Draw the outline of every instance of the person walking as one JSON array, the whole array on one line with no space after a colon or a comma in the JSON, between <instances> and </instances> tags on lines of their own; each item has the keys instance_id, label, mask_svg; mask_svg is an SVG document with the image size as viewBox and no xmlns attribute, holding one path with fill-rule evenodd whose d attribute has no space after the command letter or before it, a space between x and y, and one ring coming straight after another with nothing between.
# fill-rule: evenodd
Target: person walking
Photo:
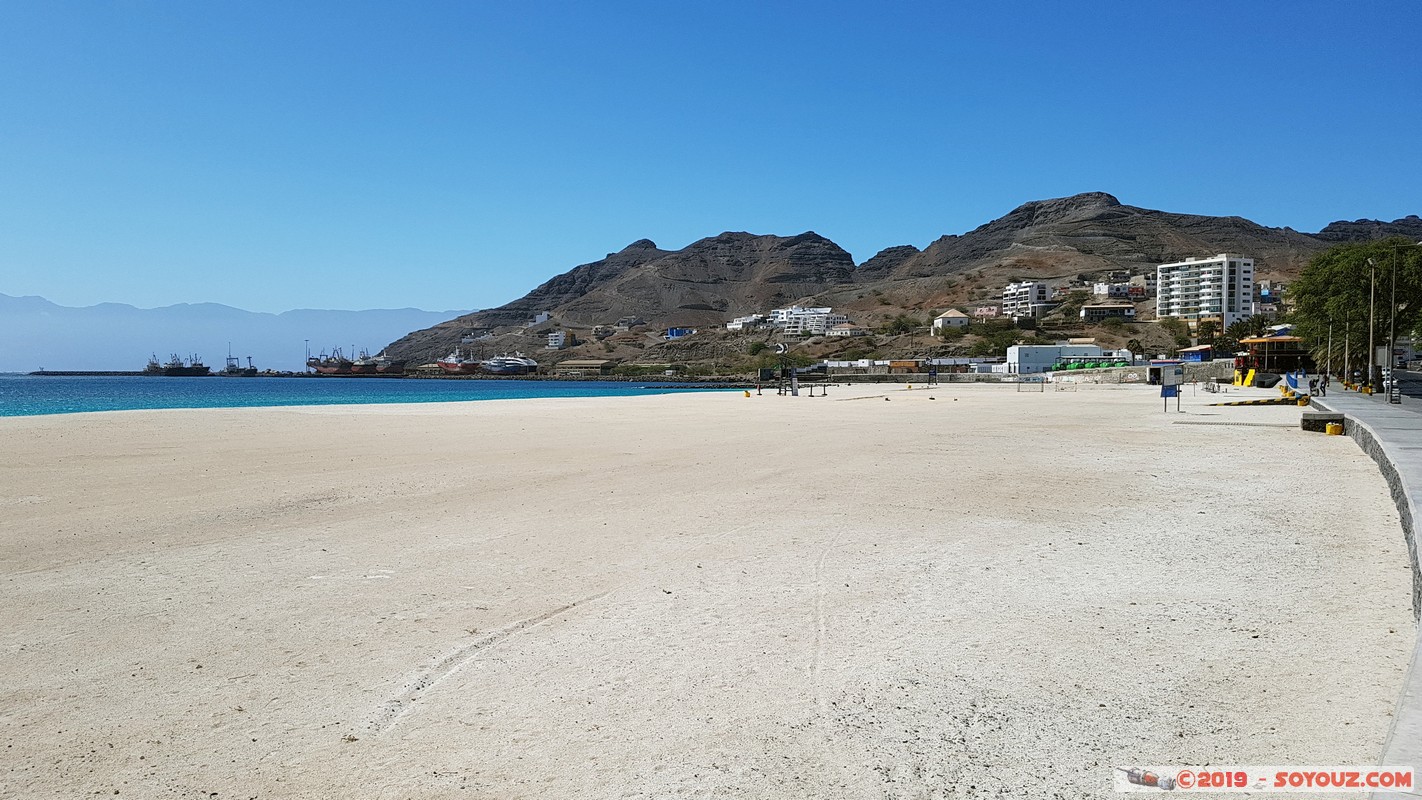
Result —
<instances>
[{"instance_id":1,"label":"person walking","mask_svg":"<svg viewBox=\"0 0 1422 800\"><path fill-rule=\"evenodd\" d=\"M1330 376L1325 372L1321 377L1319 385L1319 396L1321 397L1326 396L1328 387L1330 380Z\"/></svg>"}]
</instances>

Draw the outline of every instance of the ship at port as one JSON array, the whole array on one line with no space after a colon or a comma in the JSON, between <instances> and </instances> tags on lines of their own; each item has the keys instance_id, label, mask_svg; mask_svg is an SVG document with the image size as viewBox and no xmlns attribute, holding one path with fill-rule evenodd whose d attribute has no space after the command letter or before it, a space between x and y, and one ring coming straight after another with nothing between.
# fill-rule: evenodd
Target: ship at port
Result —
<instances>
[{"instance_id":1,"label":"ship at port","mask_svg":"<svg viewBox=\"0 0 1422 800\"><path fill-rule=\"evenodd\" d=\"M343 354L340 348L335 348L330 354L323 352L316 356L308 356L306 363L307 367L323 375L353 375L354 362Z\"/></svg>"},{"instance_id":2,"label":"ship at port","mask_svg":"<svg viewBox=\"0 0 1422 800\"><path fill-rule=\"evenodd\" d=\"M155 353L150 359L143 372L146 375L155 375L173 377L187 377L208 376L212 374L210 368L203 364L200 358L196 355L191 355L185 360L177 354L172 354L168 362L160 364Z\"/></svg>"},{"instance_id":3,"label":"ship at port","mask_svg":"<svg viewBox=\"0 0 1422 800\"><path fill-rule=\"evenodd\" d=\"M524 375L536 372L538 365L536 361L525 356L521 352L513 355L500 355L480 362L481 369L488 374L501 375Z\"/></svg>"},{"instance_id":4,"label":"ship at port","mask_svg":"<svg viewBox=\"0 0 1422 800\"><path fill-rule=\"evenodd\" d=\"M231 343L229 342L225 366L221 371L215 374L224 377L254 377L258 375L258 371L252 364L252 356L247 356L248 365L245 367L242 366L239 358L232 355L231 348Z\"/></svg>"},{"instance_id":5,"label":"ship at port","mask_svg":"<svg viewBox=\"0 0 1422 800\"><path fill-rule=\"evenodd\" d=\"M452 353L436 361L437 366L447 374L474 374L480 371L480 362L478 358L464 355L460 349L456 347Z\"/></svg>"},{"instance_id":6,"label":"ship at port","mask_svg":"<svg viewBox=\"0 0 1422 800\"><path fill-rule=\"evenodd\" d=\"M358 358L352 362L351 373L359 375L399 375L403 374L406 362L402 360L392 360L383 351L375 356L370 356L367 350L361 350Z\"/></svg>"},{"instance_id":7,"label":"ship at port","mask_svg":"<svg viewBox=\"0 0 1422 800\"><path fill-rule=\"evenodd\" d=\"M240 359L231 355L229 345L229 352L226 359L226 365L223 370L217 374L224 377L254 377L258 375L258 370L252 364L252 356L247 356L247 366L243 367L240 363Z\"/></svg>"}]
</instances>

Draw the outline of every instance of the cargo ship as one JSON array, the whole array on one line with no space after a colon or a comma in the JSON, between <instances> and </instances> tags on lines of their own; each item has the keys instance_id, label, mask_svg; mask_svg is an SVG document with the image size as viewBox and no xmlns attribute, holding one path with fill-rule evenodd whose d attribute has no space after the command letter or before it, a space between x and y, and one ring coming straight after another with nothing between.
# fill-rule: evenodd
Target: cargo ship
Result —
<instances>
[{"instance_id":1,"label":"cargo ship","mask_svg":"<svg viewBox=\"0 0 1422 800\"><path fill-rule=\"evenodd\" d=\"M186 361L177 354L172 354L169 361L160 365L154 353L144 370L144 375L158 375L172 377L187 377L208 376L212 374L210 368L204 365L198 356L191 354Z\"/></svg>"},{"instance_id":2,"label":"cargo ship","mask_svg":"<svg viewBox=\"0 0 1422 800\"><path fill-rule=\"evenodd\" d=\"M306 364L308 368L312 369L323 375L353 375L354 362L344 356L340 348L335 348L329 356L324 351L318 356L308 357Z\"/></svg>"},{"instance_id":3,"label":"cargo ship","mask_svg":"<svg viewBox=\"0 0 1422 800\"><path fill-rule=\"evenodd\" d=\"M367 351L361 350L359 358L352 362L351 373L359 375L400 375L404 373L405 361L391 359L382 352L375 356L370 356Z\"/></svg>"},{"instance_id":4,"label":"cargo ship","mask_svg":"<svg viewBox=\"0 0 1422 800\"><path fill-rule=\"evenodd\" d=\"M258 370L251 363L252 357L247 355L248 365L245 367L241 366L239 359L230 355L226 358L226 365L224 369L217 374L224 377L254 377L258 375Z\"/></svg>"},{"instance_id":5,"label":"cargo ship","mask_svg":"<svg viewBox=\"0 0 1422 800\"><path fill-rule=\"evenodd\" d=\"M480 371L481 363L476 357L463 355L457 346L453 353L435 362L446 374L474 374Z\"/></svg>"}]
</instances>

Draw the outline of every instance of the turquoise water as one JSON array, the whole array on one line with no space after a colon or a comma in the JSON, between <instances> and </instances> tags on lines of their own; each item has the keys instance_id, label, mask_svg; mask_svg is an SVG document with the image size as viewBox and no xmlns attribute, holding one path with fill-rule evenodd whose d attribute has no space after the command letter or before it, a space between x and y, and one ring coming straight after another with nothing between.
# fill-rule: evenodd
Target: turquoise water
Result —
<instances>
[{"instance_id":1,"label":"turquoise water","mask_svg":"<svg viewBox=\"0 0 1422 800\"><path fill-rule=\"evenodd\" d=\"M23 416L118 410L444 402L531 398L633 396L659 394L685 390L675 386L620 382L496 380L436 380L368 378L276 378L76 377L0 375L0 416Z\"/></svg>"}]
</instances>

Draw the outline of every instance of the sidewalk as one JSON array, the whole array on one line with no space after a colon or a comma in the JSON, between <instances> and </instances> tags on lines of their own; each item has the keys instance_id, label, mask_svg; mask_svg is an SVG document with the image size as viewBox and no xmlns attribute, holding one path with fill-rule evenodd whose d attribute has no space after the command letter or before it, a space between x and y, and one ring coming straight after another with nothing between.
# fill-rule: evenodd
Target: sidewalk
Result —
<instances>
[{"instance_id":1,"label":"sidewalk","mask_svg":"<svg viewBox=\"0 0 1422 800\"><path fill-rule=\"evenodd\" d=\"M1312 406L1345 415L1345 430L1378 464L1398 508L1413 574L1413 615L1422 611L1422 574L1419 570L1415 525L1422 502L1422 400L1404 396L1402 404L1388 404L1382 396L1366 396L1339 388L1327 396L1313 399ZM1392 766L1413 766L1422 776L1422 635L1419 635L1380 764ZM1409 792L1376 792L1372 796L1381 800L1399 800L1403 798L1422 798L1422 786L1415 785Z\"/></svg>"}]
</instances>

